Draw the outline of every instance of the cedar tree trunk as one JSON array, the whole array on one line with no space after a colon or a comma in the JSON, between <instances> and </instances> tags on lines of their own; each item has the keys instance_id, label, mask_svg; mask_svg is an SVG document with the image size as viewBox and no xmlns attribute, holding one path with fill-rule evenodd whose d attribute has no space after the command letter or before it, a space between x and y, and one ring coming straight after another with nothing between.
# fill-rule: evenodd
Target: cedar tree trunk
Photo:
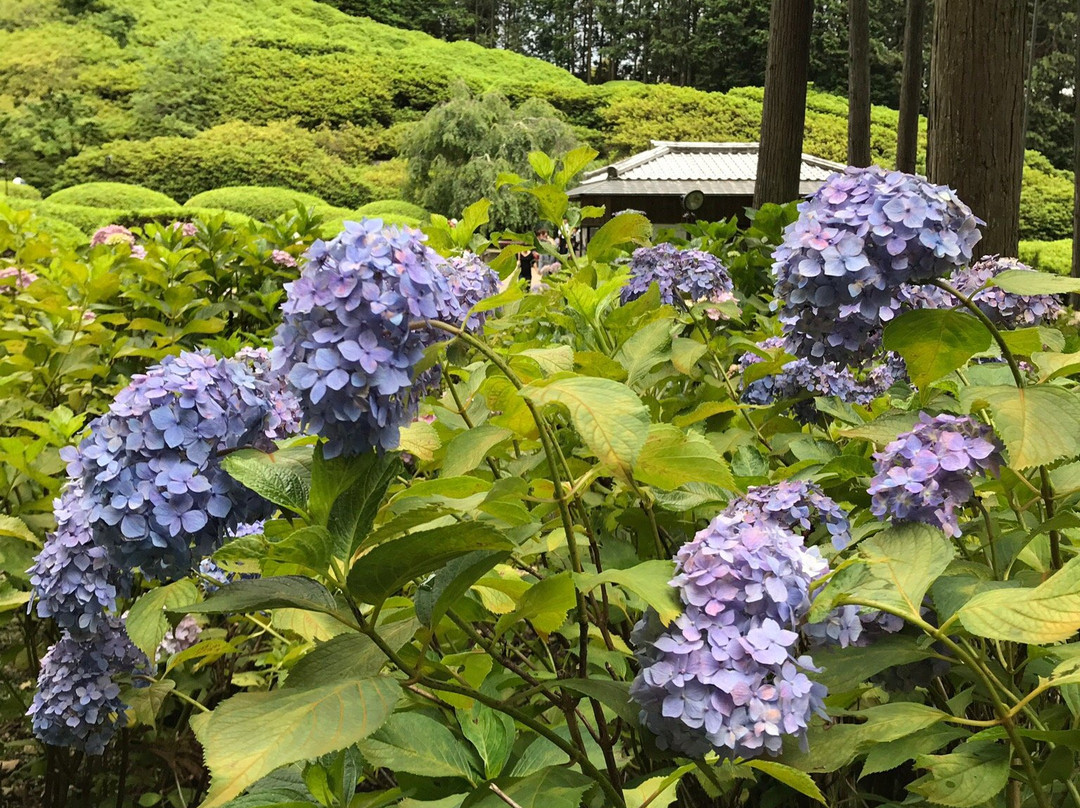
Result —
<instances>
[{"instance_id":1,"label":"cedar tree trunk","mask_svg":"<svg viewBox=\"0 0 1080 808\"><path fill-rule=\"evenodd\" d=\"M770 202L785 203L798 197L806 101L810 38L814 0L772 0L766 78L764 94L760 143L754 198L754 207Z\"/></svg>"},{"instance_id":2,"label":"cedar tree trunk","mask_svg":"<svg viewBox=\"0 0 1080 808\"><path fill-rule=\"evenodd\" d=\"M918 121L922 95L925 0L908 0L905 28L903 66L897 138L897 153L896 166L898 170L909 173L915 173L918 142Z\"/></svg>"},{"instance_id":3,"label":"cedar tree trunk","mask_svg":"<svg viewBox=\"0 0 1080 808\"><path fill-rule=\"evenodd\" d=\"M939 0L935 4L930 103L928 176L932 181L952 186L978 217L985 219L984 237L979 247L983 254L997 253L1015 257L1019 238L1019 204L1024 155L1023 127L1026 9L1025 0Z\"/></svg>"},{"instance_id":4,"label":"cedar tree trunk","mask_svg":"<svg viewBox=\"0 0 1080 808\"><path fill-rule=\"evenodd\" d=\"M847 161L849 165L861 167L869 166L871 162L870 139L870 74L869 51L869 15L868 0L849 0L849 29L848 134Z\"/></svg>"}]
</instances>

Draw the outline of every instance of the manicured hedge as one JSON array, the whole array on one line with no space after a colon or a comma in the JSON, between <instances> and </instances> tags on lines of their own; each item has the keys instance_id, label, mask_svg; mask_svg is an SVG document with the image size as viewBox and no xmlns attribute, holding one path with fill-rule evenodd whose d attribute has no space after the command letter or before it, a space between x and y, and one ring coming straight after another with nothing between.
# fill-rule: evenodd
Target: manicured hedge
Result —
<instances>
[{"instance_id":1,"label":"manicured hedge","mask_svg":"<svg viewBox=\"0 0 1080 808\"><path fill-rule=\"evenodd\" d=\"M420 206L406 201L393 199L387 199L369 203L357 209L356 214L368 217L375 217L384 218L397 216L410 218L419 221L427 221L430 214Z\"/></svg>"},{"instance_id":2,"label":"manicured hedge","mask_svg":"<svg viewBox=\"0 0 1080 808\"><path fill-rule=\"evenodd\" d=\"M1019 259L1033 267L1063 275L1069 275L1072 267L1072 239L1061 239L1052 241L1045 241L1031 240L1021 241L1019 245Z\"/></svg>"},{"instance_id":3,"label":"manicured hedge","mask_svg":"<svg viewBox=\"0 0 1080 808\"><path fill-rule=\"evenodd\" d=\"M10 181L5 182L0 182L0 198L9 197L13 199L40 200L43 197L38 189L26 183L16 184Z\"/></svg>"},{"instance_id":4,"label":"manicured hedge","mask_svg":"<svg viewBox=\"0 0 1080 808\"><path fill-rule=\"evenodd\" d=\"M330 204L352 208L372 200L370 191L357 170L320 148L314 134L290 123L279 122L259 127L236 121L207 130L194 137L159 137L144 141L117 141L85 150L62 165L58 173L62 185L116 178L157 190L179 200L186 200L200 193L225 186L252 185L290 188L319 196Z\"/></svg>"},{"instance_id":5,"label":"manicured hedge","mask_svg":"<svg viewBox=\"0 0 1080 808\"><path fill-rule=\"evenodd\" d=\"M177 202L165 194L138 185L116 182L91 182L68 187L54 193L45 200L50 203L87 206L101 208L126 209L152 207L176 206Z\"/></svg>"},{"instance_id":6,"label":"manicured hedge","mask_svg":"<svg viewBox=\"0 0 1080 808\"><path fill-rule=\"evenodd\" d=\"M204 192L192 197L185 203L185 207L215 208L241 213L262 221L268 221L294 210L298 203L306 207L326 207L327 203L318 196L280 187L269 187L246 185L225 187Z\"/></svg>"}]
</instances>

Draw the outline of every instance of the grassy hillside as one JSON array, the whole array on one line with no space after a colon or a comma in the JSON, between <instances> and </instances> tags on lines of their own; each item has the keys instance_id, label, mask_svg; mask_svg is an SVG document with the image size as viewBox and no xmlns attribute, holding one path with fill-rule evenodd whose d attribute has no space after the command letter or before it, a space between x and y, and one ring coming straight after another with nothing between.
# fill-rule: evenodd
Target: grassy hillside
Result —
<instances>
[{"instance_id":1,"label":"grassy hillside","mask_svg":"<svg viewBox=\"0 0 1080 808\"><path fill-rule=\"evenodd\" d=\"M411 126L462 81L474 92L497 90L516 102L535 95L550 102L606 158L646 148L650 139L756 140L761 120L761 88L737 88L725 94L624 82L591 87L546 62L465 42L449 43L344 14L313 0L101 0L80 14L68 10L86 0L0 0L0 148L11 169L47 194L67 186L104 180L140 184L183 202L194 195L224 185L286 186L353 209L368 200L399 197L405 172L397 153ZM1046 239L1068 235L1071 221L1071 174L1054 169L1039 154L1029 152L1022 217L1024 237ZM805 151L842 162L846 140L846 100L812 91L807 115ZM871 143L876 160L888 166L895 156L896 111L874 108Z\"/></svg>"}]
</instances>

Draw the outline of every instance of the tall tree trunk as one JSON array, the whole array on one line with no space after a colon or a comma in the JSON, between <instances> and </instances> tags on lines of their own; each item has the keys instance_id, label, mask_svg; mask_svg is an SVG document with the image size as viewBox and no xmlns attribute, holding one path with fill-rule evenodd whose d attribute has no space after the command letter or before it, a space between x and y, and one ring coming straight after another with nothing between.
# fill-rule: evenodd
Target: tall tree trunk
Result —
<instances>
[{"instance_id":1,"label":"tall tree trunk","mask_svg":"<svg viewBox=\"0 0 1080 808\"><path fill-rule=\"evenodd\" d=\"M1024 154L1023 114L1026 4L1025 0L938 0L935 7L929 129L929 176L932 181L950 185L986 224L980 248L983 253L1016 254L1019 237L1019 206Z\"/></svg>"},{"instance_id":2,"label":"tall tree trunk","mask_svg":"<svg viewBox=\"0 0 1080 808\"><path fill-rule=\"evenodd\" d=\"M1073 98L1075 107L1074 116L1074 194L1073 219L1072 272L1073 277L1080 277L1080 31L1076 31L1075 64L1073 91ZM1080 27L1080 0L1076 4L1077 23ZM1074 306L1080 298L1074 295Z\"/></svg>"},{"instance_id":3,"label":"tall tree trunk","mask_svg":"<svg viewBox=\"0 0 1080 808\"><path fill-rule=\"evenodd\" d=\"M902 82L900 100L896 166L898 170L910 173L915 173L918 144L918 121L922 95L925 0L907 0L907 14L905 26Z\"/></svg>"},{"instance_id":4,"label":"tall tree trunk","mask_svg":"<svg viewBox=\"0 0 1080 808\"><path fill-rule=\"evenodd\" d=\"M848 165L864 167L871 164L870 141L870 75L869 52L869 15L868 0L848 0L849 20L848 142L847 157Z\"/></svg>"},{"instance_id":5,"label":"tall tree trunk","mask_svg":"<svg viewBox=\"0 0 1080 808\"><path fill-rule=\"evenodd\" d=\"M785 203L798 197L806 101L810 38L813 13L813 0L772 0L760 143L754 200L755 208L767 202Z\"/></svg>"}]
</instances>

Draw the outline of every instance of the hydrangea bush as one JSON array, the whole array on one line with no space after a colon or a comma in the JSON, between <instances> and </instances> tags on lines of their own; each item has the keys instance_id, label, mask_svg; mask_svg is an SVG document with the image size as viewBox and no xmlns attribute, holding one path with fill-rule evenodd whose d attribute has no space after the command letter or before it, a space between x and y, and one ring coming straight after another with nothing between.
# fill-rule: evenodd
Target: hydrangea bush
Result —
<instances>
[{"instance_id":1,"label":"hydrangea bush","mask_svg":"<svg viewBox=\"0 0 1080 808\"><path fill-rule=\"evenodd\" d=\"M969 268L979 224L953 192L912 176L865 168L834 175L791 221L774 211L736 238L737 222L698 227L692 244L648 246L653 228L636 212L616 215L535 294L514 276L515 237L485 232L487 205L472 205L454 225L434 214L426 234L362 220L327 242L305 243L297 220L278 236L267 230L238 253L227 228L202 221L193 237L167 227L134 234L148 254L141 262L100 245L44 262L41 234L0 235L6 259L39 279L0 303L11 333L0 345L17 412L0 444L9 494L0 550L16 572L2 581L0 618L25 637L26 652L5 657L38 682L25 731L55 746L25 773L47 771L44 805L70 805L69 770L110 803L162 800L208 808L282 801L296 804L656 806L919 804L1050 808L1073 801L1077 614L1073 603L1080 580L1073 515L1080 444L1078 334L1047 297L1074 289L1063 279ZM587 215L559 194L595 154L585 150L556 159L533 155L536 178L505 180L569 240ZM192 253L231 268L218 309L179 282L150 295L152 276ZM100 345L92 369L52 382L37 368L38 342L59 346L84 330ZM737 299L718 258L684 252L705 246L748 274L751 262L733 246L756 240L775 247L775 301L742 274ZM176 305L151 342L140 332L124 343L123 324ZM86 266L88 299L64 271ZM233 253L260 278L254 294ZM162 748L184 765L162 769Z\"/></svg>"}]
</instances>

